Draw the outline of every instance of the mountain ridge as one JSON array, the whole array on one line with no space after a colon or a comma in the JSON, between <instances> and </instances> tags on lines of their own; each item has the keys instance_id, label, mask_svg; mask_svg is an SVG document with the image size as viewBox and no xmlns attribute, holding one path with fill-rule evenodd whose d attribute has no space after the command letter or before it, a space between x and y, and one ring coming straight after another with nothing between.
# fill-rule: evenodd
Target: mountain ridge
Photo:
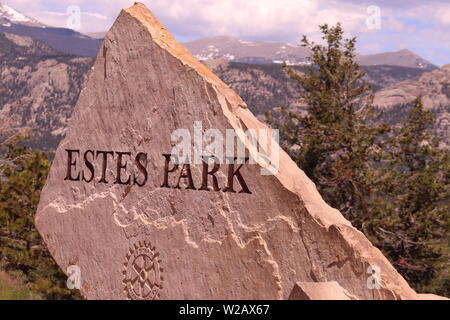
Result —
<instances>
[{"instance_id":1,"label":"mountain ridge","mask_svg":"<svg viewBox=\"0 0 450 320\"><path fill-rule=\"evenodd\" d=\"M213 37L202 38L185 43L185 45L199 60L204 61L215 59L224 59L235 62L256 63L266 64L275 63L286 63L289 65L306 65L310 64L308 58L309 54L309 50L299 45L281 42L247 41L239 39L234 37L221 35ZM403 49L398 51L373 54L357 54L356 59L361 65L390 65L417 68L431 71L439 68L408 49Z\"/></svg>"},{"instance_id":2,"label":"mountain ridge","mask_svg":"<svg viewBox=\"0 0 450 320\"><path fill-rule=\"evenodd\" d=\"M7 26L13 24L21 24L30 26L41 27L45 27L47 26L38 21L19 12L13 8L8 6L1 3L0 4L0 25Z\"/></svg>"},{"instance_id":3,"label":"mountain ridge","mask_svg":"<svg viewBox=\"0 0 450 320\"><path fill-rule=\"evenodd\" d=\"M10 7L0 3L0 32L4 32L32 38L43 42L55 49L61 52L69 54L92 57L96 56L103 40L93 38L73 30L66 28L60 28L48 26L36 20L25 15Z\"/></svg>"}]
</instances>

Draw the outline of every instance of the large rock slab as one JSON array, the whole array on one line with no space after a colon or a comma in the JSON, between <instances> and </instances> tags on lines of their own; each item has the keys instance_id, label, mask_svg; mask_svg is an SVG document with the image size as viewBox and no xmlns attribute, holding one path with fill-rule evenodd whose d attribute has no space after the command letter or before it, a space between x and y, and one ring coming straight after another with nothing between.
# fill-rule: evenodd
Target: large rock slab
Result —
<instances>
[{"instance_id":1,"label":"large rock slab","mask_svg":"<svg viewBox=\"0 0 450 320\"><path fill-rule=\"evenodd\" d=\"M63 270L75 264L81 272L81 292L87 299L288 299L296 282L322 282L335 281L350 294L359 299L417 299L417 295L380 252L336 210L326 205L311 181L277 145L275 151L279 151L279 167L275 175L261 175L262 162L243 165L236 174L237 166L231 171L231 180L235 185L230 189L230 165L222 165L216 173L217 187L212 176L207 175L210 190L201 190L203 165L193 164L189 169L193 178L190 182L188 169L183 166L165 175L174 166L163 155L171 154L174 143L170 136L175 130L184 128L193 131L196 123L201 122L204 130L216 129L225 135L226 130L268 129L256 119L237 95L178 43L141 3L122 11L106 37L85 88L81 93L65 139L58 148L38 209L36 224L52 255ZM374 265L379 272L379 286L368 285ZM180 188L173 188L181 180Z\"/></svg>"}]
</instances>

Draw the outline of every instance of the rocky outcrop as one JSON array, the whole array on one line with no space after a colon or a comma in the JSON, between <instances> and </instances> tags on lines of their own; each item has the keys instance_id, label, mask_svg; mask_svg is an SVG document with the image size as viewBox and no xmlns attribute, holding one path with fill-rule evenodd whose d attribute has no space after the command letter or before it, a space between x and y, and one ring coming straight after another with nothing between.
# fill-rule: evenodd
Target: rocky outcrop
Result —
<instances>
[{"instance_id":1,"label":"rocky outcrop","mask_svg":"<svg viewBox=\"0 0 450 320\"><path fill-rule=\"evenodd\" d=\"M398 104L405 104L415 100L416 96L422 96L425 107L429 109L437 109L444 106L450 106L450 64L444 66L440 69L430 72L425 73L416 81L402 81L388 88L382 90L376 94L375 105L385 108L388 108Z\"/></svg>"},{"instance_id":2,"label":"rocky outcrop","mask_svg":"<svg viewBox=\"0 0 450 320\"><path fill-rule=\"evenodd\" d=\"M288 299L297 282L324 282L335 281L352 296L359 299L415 299L419 297L379 251L337 211L324 202L313 184L288 156L276 146L275 150L279 152L279 171L274 175L261 175L261 163L242 165L239 178L231 165L223 165L216 171L217 185L213 189L214 179L206 177L209 188L200 188L205 165L192 164L189 169L172 167L165 154L170 154L174 143L170 136L175 130L184 128L191 130L196 121L201 121L205 130L268 129L255 118L241 98L179 44L141 3L122 11L106 37L87 84L79 99L65 139L59 147L41 198L36 218L36 224L52 255L63 270L74 265L80 269L82 295L92 299ZM378 271L379 286L368 285L374 269Z\"/></svg>"},{"instance_id":3,"label":"rocky outcrop","mask_svg":"<svg viewBox=\"0 0 450 320\"><path fill-rule=\"evenodd\" d=\"M436 124L434 129L437 134L444 139L445 145L450 146L450 64L442 67L441 69L425 73L416 81L403 81L382 90L376 93L374 104L379 107L389 112L405 113L405 109L415 101L416 97L420 96L426 109L432 110L436 118Z\"/></svg>"}]
</instances>

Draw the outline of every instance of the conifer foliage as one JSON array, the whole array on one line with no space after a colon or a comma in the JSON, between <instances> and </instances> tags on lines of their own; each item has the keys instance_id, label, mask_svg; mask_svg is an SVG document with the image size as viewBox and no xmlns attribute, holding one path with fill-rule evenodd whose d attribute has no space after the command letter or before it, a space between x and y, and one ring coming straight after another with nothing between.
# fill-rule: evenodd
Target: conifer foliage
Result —
<instances>
[{"instance_id":1,"label":"conifer foliage","mask_svg":"<svg viewBox=\"0 0 450 320\"><path fill-rule=\"evenodd\" d=\"M439 141L429 130L434 120L431 112L424 110L420 98L416 99L415 105L400 126L392 127L380 121L381 114L374 112L372 89L363 79L364 73L355 61L356 38L345 39L341 24L331 27L324 25L320 26L324 44L317 44L304 37L301 43L311 51L311 64L303 74L285 65L286 72L302 86L301 98L307 106L306 114L295 114L286 110L276 113L267 114L267 120L274 127L280 129L281 145L313 181L326 201L336 208L382 250L407 280L418 290L450 296L449 229L450 225L449 188L449 151L439 149Z\"/></svg>"},{"instance_id":2,"label":"conifer foliage","mask_svg":"<svg viewBox=\"0 0 450 320\"><path fill-rule=\"evenodd\" d=\"M450 297L450 248L449 244L450 234L450 158L448 150L439 149L440 139L433 135L431 128L434 121L432 111L424 110L422 100L418 97L406 118L399 126L393 129L391 136L386 142L386 157L378 172L377 189L371 207L371 220L368 224L368 231L378 243L380 248L389 256L399 271L419 290L425 292L433 292Z\"/></svg>"},{"instance_id":3,"label":"conifer foliage","mask_svg":"<svg viewBox=\"0 0 450 320\"><path fill-rule=\"evenodd\" d=\"M45 153L38 151L33 152L18 144L21 137L17 136L8 139L1 145L0 176L0 268L18 280L23 282L31 292L44 299L71 299L80 297L78 292L67 289L66 284L66 277L55 263L35 227L34 222L34 217L39 201L40 193L43 187L50 167L50 163Z\"/></svg>"}]
</instances>

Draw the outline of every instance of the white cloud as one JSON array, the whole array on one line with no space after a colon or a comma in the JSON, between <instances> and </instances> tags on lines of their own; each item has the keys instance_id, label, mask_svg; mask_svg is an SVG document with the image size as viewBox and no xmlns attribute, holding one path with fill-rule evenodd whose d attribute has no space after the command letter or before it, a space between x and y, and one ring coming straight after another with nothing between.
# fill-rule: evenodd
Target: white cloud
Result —
<instances>
[{"instance_id":1,"label":"white cloud","mask_svg":"<svg viewBox=\"0 0 450 320\"><path fill-rule=\"evenodd\" d=\"M150 8L157 13L158 17L164 21L170 21L176 32L182 34L197 34L201 36L228 34L243 38L259 38L269 40L281 39L298 40L302 34L310 34L318 31L317 24L342 22L347 31L356 31L363 27L367 17L366 8L352 4L336 5L336 1L296 0L285 0L281 1L265 0L231 0L225 1L203 0L191 0L187 6L186 0L161 0L157 1L150 1Z\"/></svg>"},{"instance_id":2,"label":"white cloud","mask_svg":"<svg viewBox=\"0 0 450 320\"><path fill-rule=\"evenodd\" d=\"M341 21L349 32L355 32L363 28L367 17L366 6L329 0L188 0L149 0L143 1L158 17L163 23L168 24L172 32L185 36L205 36L225 34L246 38L257 38L269 40L276 39L298 41L301 35L317 32L317 25L325 22L334 23ZM7 3L46 23L64 27L65 22L61 19L55 19L56 14L49 14L48 6L59 7L61 13L65 11L62 4L79 6L83 14L82 19L87 21L83 23L83 31L95 24L96 30L109 28L121 8L130 6L135 1L123 0L108 1L104 0L91 1L83 0L72 0L66 1L60 0L34 1L30 7L28 0L6 0ZM95 18L100 21L94 22Z\"/></svg>"},{"instance_id":3,"label":"white cloud","mask_svg":"<svg viewBox=\"0 0 450 320\"><path fill-rule=\"evenodd\" d=\"M108 17L104 15L98 13L90 12L82 12L82 15L84 15L88 16L93 17L100 20L108 20Z\"/></svg>"},{"instance_id":4,"label":"white cloud","mask_svg":"<svg viewBox=\"0 0 450 320\"><path fill-rule=\"evenodd\" d=\"M317 29L317 24L325 22L333 23L341 21L349 32L363 31L364 21L368 17L366 10L369 4L375 4L381 7L383 16L389 13L390 25L398 29L401 21L391 21L397 16L411 17L427 21L446 25L450 24L450 6L447 0L431 0L426 2L417 0L392 1L387 0L247 0L142 0L150 7L164 23L169 23L185 33L194 31L205 35L213 33L231 33L237 36L243 35L264 37L265 33L272 36L278 33L283 36L301 31L306 32L311 32ZM64 12L64 6L78 5L85 14L103 21L97 22L105 28L109 27L121 8L130 6L135 2L131 0L37 0L33 1L25 0L4 0L1 1L39 19L42 11L57 11ZM58 6L61 10L48 10Z\"/></svg>"}]
</instances>

